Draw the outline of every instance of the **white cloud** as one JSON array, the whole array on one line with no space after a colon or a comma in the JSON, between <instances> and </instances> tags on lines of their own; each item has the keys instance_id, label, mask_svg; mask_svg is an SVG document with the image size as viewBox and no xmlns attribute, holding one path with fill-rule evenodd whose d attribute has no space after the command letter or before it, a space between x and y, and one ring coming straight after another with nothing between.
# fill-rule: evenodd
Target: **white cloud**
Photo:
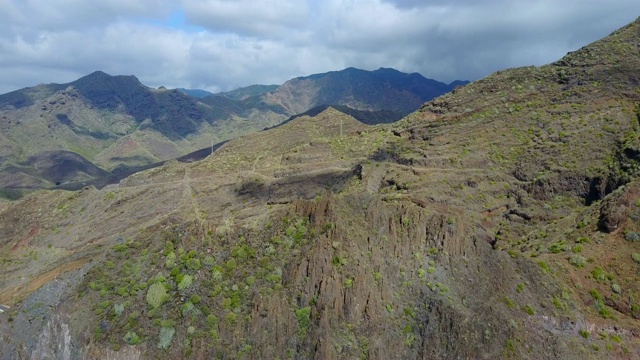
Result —
<instances>
[{"instance_id":1,"label":"white cloud","mask_svg":"<svg viewBox=\"0 0 640 360\"><path fill-rule=\"evenodd\" d=\"M105 0L99 1L67 0L0 0L0 79L0 93L44 82L68 82L95 70L102 70L112 74L133 74L149 86L196 87L217 91L257 83L281 83L292 77L340 69L351 66L367 69L391 67L444 81L479 78L501 68L548 63L634 20L640 12L640 2L629 0L602 1L592 0L473 1L363 0L237 0L183 0L179 3L168 0Z\"/></svg>"}]
</instances>

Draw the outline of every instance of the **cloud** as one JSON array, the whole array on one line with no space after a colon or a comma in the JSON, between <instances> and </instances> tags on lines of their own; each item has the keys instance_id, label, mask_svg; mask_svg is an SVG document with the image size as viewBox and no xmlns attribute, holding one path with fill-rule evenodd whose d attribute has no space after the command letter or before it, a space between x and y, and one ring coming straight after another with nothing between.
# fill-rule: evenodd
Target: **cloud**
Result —
<instances>
[{"instance_id":1,"label":"cloud","mask_svg":"<svg viewBox=\"0 0 640 360\"><path fill-rule=\"evenodd\" d=\"M292 77L340 69L351 66L367 69L393 67L406 72L419 72L428 77L447 82L457 79L477 79L502 68L549 63L574 50L604 36L631 21L640 13L640 4L635 0L598 1L594 0L569 0L561 2L550 0L427 1L409 0L264 0L260 1L224 0L103 0L98 2L78 0L0 0L0 64L0 93L44 82L68 82L95 70L102 70L112 74L133 74L149 86L189 87L220 91L256 83L281 83Z\"/></svg>"},{"instance_id":2,"label":"cloud","mask_svg":"<svg viewBox=\"0 0 640 360\"><path fill-rule=\"evenodd\" d=\"M3 11L0 19L4 24L2 33L9 32L23 36L27 34L72 30L82 31L88 28L98 28L106 26L115 21L122 18L143 16L148 17L157 17L166 16L172 9L171 2L167 0L147 0L143 1L113 0L88 1L78 0L55 0L51 1L41 0L0 0L0 7Z\"/></svg>"},{"instance_id":3,"label":"cloud","mask_svg":"<svg viewBox=\"0 0 640 360\"><path fill-rule=\"evenodd\" d=\"M245 0L184 0L183 4L185 16L187 21L207 28L213 32L232 33L243 36L262 38L287 38L293 30L294 32L304 28L310 14L306 0L267 0L263 1Z\"/></svg>"}]
</instances>

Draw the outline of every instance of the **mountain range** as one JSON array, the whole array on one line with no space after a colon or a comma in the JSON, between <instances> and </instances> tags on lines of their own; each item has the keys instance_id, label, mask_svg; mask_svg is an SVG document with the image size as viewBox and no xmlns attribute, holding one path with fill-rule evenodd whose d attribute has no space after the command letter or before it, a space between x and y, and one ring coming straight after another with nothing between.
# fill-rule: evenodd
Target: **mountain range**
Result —
<instances>
[{"instance_id":1,"label":"mountain range","mask_svg":"<svg viewBox=\"0 0 640 360\"><path fill-rule=\"evenodd\" d=\"M41 190L14 201L1 200L0 206L0 358L147 359L191 358L324 359L639 359L640 351L640 18L606 37L570 53L552 64L501 70L422 104L396 123L368 125L330 106L289 120L280 125L229 140L204 159L191 162L170 161L101 188L87 186L77 191Z\"/></svg>"},{"instance_id":2,"label":"mountain range","mask_svg":"<svg viewBox=\"0 0 640 360\"><path fill-rule=\"evenodd\" d=\"M390 69L368 71L351 68L345 70L293 79L280 86L270 85L255 85L219 94L211 94L203 91L179 89L175 90L148 88L133 76L114 76L98 71L70 83L41 85L0 95L0 188L40 188L67 183L86 184L100 179L109 173L129 173L202 149L238 136L279 124L290 117L318 106L334 105L343 106L359 111L359 118L368 123L377 122L381 110L396 120L416 109L425 101L449 91L464 81L448 85L425 78L418 74L406 74Z\"/></svg>"}]
</instances>

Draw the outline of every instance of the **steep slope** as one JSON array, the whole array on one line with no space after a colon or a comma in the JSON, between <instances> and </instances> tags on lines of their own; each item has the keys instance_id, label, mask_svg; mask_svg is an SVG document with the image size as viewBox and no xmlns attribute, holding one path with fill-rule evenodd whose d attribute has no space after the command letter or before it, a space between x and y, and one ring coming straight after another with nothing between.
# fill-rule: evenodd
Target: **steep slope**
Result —
<instances>
[{"instance_id":1,"label":"steep slope","mask_svg":"<svg viewBox=\"0 0 640 360\"><path fill-rule=\"evenodd\" d=\"M303 116L270 130L231 140L206 159L189 164L167 163L162 167L136 174L100 191L90 187L78 192L48 191L0 206L0 302L12 308L0 316L0 353L2 357L139 358L411 358L640 359L640 278L640 179L637 174L640 143L638 76L640 68L640 19L551 65L501 71L427 103L420 110L391 125L366 126L331 107L313 117Z\"/></svg>"}]
</instances>

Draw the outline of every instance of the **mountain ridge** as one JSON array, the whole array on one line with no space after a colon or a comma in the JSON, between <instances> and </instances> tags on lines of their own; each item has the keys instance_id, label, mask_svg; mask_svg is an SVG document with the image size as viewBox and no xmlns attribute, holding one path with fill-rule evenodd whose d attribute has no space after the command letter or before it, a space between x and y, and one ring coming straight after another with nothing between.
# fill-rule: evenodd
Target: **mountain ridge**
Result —
<instances>
[{"instance_id":1,"label":"mountain ridge","mask_svg":"<svg viewBox=\"0 0 640 360\"><path fill-rule=\"evenodd\" d=\"M229 92L194 98L178 90L170 90L163 87L156 89L144 85L134 76L111 76L99 70L71 82L62 84L44 84L0 95L1 123L3 135L0 140L0 182L0 187L41 187L55 184L44 178L38 178L39 172L30 168L27 159L41 151L73 151L106 171L142 168L184 155L237 136L276 125L296 114L295 109L303 109L316 103L296 105L297 100L284 95L285 102L294 107L287 107L271 100L270 92L276 91L273 85L254 85ZM378 102L384 96L384 91L364 103ZM409 88L400 97L416 97ZM332 101L339 102L341 96L333 96ZM369 72L360 71L361 76L368 76ZM360 113L361 120L370 113ZM55 182L72 182L71 178ZM334 75L334 83L342 75ZM372 104L367 107L382 107ZM53 161L57 157L47 157Z\"/></svg>"}]
</instances>

